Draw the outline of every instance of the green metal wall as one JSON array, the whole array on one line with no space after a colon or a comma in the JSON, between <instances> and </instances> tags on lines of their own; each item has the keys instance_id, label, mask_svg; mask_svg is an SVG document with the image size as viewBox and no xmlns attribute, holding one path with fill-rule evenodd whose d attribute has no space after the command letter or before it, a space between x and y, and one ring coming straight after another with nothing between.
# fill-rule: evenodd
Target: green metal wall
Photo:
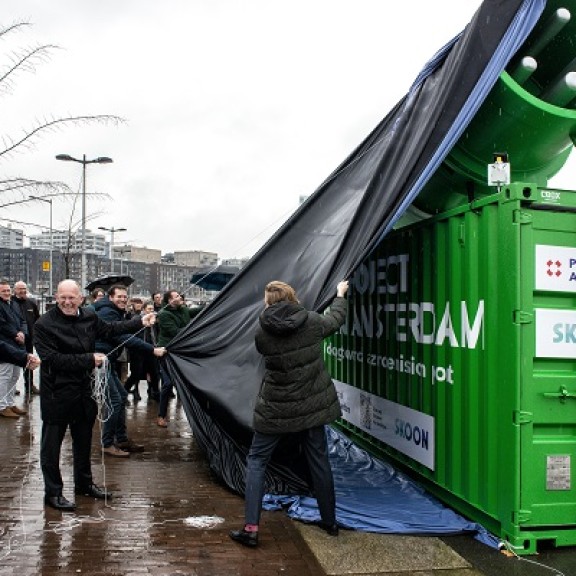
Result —
<instances>
[{"instance_id":1,"label":"green metal wall","mask_svg":"<svg viewBox=\"0 0 576 576\"><path fill-rule=\"evenodd\" d=\"M507 541L521 553L533 553L539 540L551 540L557 545L576 544L576 491L570 464L576 454L576 358L537 356L537 319L555 315L546 310L576 310L576 293L568 282L558 290L537 288L539 274L558 273L558 266L538 263L536 257L560 248L566 275L572 259L576 271L576 213L560 211L576 203L576 193L552 192L517 183L479 201L391 234L355 274L351 294L351 309L346 328L325 343L326 360L339 390L344 412L342 427L356 440L379 455L386 454L417 475L438 496ZM568 318L563 328L566 340L576 339L576 319ZM566 342L562 354L569 357L570 342Z\"/></svg>"}]
</instances>

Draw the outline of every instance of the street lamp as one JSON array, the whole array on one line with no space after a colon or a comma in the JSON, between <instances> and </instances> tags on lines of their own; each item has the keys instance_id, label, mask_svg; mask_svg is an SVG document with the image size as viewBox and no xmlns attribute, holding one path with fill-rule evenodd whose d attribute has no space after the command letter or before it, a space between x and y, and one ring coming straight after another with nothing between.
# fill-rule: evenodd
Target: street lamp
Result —
<instances>
[{"instance_id":1,"label":"street lamp","mask_svg":"<svg viewBox=\"0 0 576 576\"><path fill-rule=\"evenodd\" d=\"M62 161L71 161L81 163L83 167L82 180L82 222L81 226L82 230L81 241L81 288L84 292L86 283L86 255L85 251L86 229L86 165L94 163L102 164L113 163L112 159L108 157L99 157L88 161L85 154L81 160L66 154L58 154L55 158Z\"/></svg>"},{"instance_id":2,"label":"street lamp","mask_svg":"<svg viewBox=\"0 0 576 576\"><path fill-rule=\"evenodd\" d=\"M114 236L115 232L127 231L127 229L122 227L117 228L113 227L109 228L101 226L97 228L104 231L109 231L111 234L110 250L111 270L112 274L114 274Z\"/></svg>"},{"instance_id":3,"label":"street lamp","mask_svg":"<svg viewBox=\"0 0 576 576\"><path fill-rule=\"evenodd\" d=\"M50 205L50 217L49 226L50 230L49 249L49 290L50 298L52 298L54 294L53 293L53 230L52 207L52 199L39 197L31 195L30 194L29 198L47 203Z\"/></svg>"},{"instance_id":4,"label":"street lamp","mask_svg":"<svg viewBox=\"0 0 576 576\"><path fill-rule=\"evenodd\" d=\"M130 250L131 250L129 246L124 246L119 248L120 254L120 273L122 276L123 272L123 258L125 253L130 252Z\"/></svg>"}]
</instances>

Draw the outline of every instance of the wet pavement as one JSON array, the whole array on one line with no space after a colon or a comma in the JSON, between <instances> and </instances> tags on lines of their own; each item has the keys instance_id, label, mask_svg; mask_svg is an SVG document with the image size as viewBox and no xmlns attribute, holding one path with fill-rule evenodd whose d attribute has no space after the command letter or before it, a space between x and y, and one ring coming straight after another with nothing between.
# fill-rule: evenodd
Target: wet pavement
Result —
<instances>
[{"instance_id":1,"label":"wet pavement","mask_svg":"<svg viewBox=\"0 0 576 576\"><path fill-rule=\"evenodd\" d=\"M553 550L529 559L557 569L548 568L505 556L465 536L442 538L426 538L341 532L340 538L332 538L316 528L293 521L283 512L263 512L259 548L247 549L228 539L228 530L242 526L244 500L223 486L211 472L205 458L196 445L181 405L175 399L171 402L168 429L155 425L156 404L145 399L127 406L130 437L147 449L126 459L102 456L98 444L99 430L94 430L93 471L95 483L106 486L115 496L107 502L74 495L71 474L71 445L68 433L63 446L62 469L65 484L64 495L78 504L75 513L65 514L43 506L43 484L39 465L40 417L38 396L29 401L18 395L16 405L30 407L29 415L16 420L0 419L0 575L171 576L179 575L202 576L323 576L329 574L407 576L516 576L560 574L576 575L576 553L575 549Z\"/></svg>"}]
</instances>

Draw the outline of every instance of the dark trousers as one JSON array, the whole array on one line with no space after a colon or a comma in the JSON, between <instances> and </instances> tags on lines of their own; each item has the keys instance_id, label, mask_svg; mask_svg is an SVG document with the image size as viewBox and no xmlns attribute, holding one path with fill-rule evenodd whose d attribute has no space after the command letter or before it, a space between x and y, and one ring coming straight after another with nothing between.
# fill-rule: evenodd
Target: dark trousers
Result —
<instances>
[{"instance_id":1,"label":"dark trousers","mask_svg":"<svg viewBox=\"0 0 576 576\"><path fill-rule=\"evenodd\" d=\"M32 388L34 384L33 379L33 371L25 368L23 370L23 374L25 390L28 392Z\"/></svg>"},{"instance_id":2,"label":"dark trousers","mask_svg":"<svg viewBox=\"0 0 576 576\"><path fill-rule=\"evenodd\" d=\"M164 418L166 417L168 408L168 404L173 392L173 383L169 375L164 362L160 359L160 372L162 383L160 391L160 395L158 415L159 417Z\"/></svg>"},{"instance_id":3,"label":"dark trousers","mask_svg":"<svg viewBox=\"0 0 576 576\"><path fill-rule=\"evenodd\" d=\"M128 392L134 392L134 396L139 396L138 384L142 380L147 380L149 396L157 400L159 396L159 371L157 358L151 354L145 353L142 354L131 352L130 359L130 374L125 383L125 387Z\"/></svg>"},{"instance_id":4,"label":"dark trousers","mask_svg":"<svg viewBox=\"0 0 576 576\"><path fill-rule=\"evenodd\" d=\"M126 402L128 397L128 393L118 377L116 372L113 368L108 371L108 380L106 390L106 400L105 419L102 426L102 445L106 448L112 446L115 442L120 443L128 441L126 421Z\"/></svg>"},{"instance_id":5,"label":"dark trousers","mask_svg":"<svg viewBox=\"0 0 576 576\"><path fill-rule=\"evenodd\" d=\"M325 426L319 426L303 431L303 446L309 467L322 522L331 525L336 524L334 483L329 461ZM265 473L267 465L277 445L285 435L271 435L255 432L247 459L247 467L245 501L245 524L259 524L265 485Z\"/></svg>"},{"instance_id":6,"label":"dark trousers","mask_svg":"<svg viewBox=\"0 0 576 576\"><path fill-rule=\"evenodd\" d=\"M160 377L159 362L158 357L152 356L146 358L145 366L145 370L148 378L148 393L155 399L159 399L160 389Z\"/></svg>"},{"instance_id":7,"label":"dark trousers","mask_svg":"<svg viewBox=\"0 0 576 576\"><path fill-rule=\"evenodd\" d=\"M46 496L62 496L63 484L59 463L62 442L68 426L72 437L74 477L75 486L80 489L85 488L92 483L92 477L90 457L94 419L87 420L78 420L74 422L58 424L43 423L41 440L40 455L41 469L44 477L45 491Z\"/></svg>"},{"instance_id":8,"label":"dark trousers","mask_svg":"<svg viewBox=\"0 0 576 576\"><path fill-rule=\"evenodd\" d=\"M141 380L146 379L145 364L145 356L139 351L130 351L130 373L124 385L127 392L131 392L134 391L134 396L139 396L138 384Z\"/></svg>"},{"instance_id":9,"label":"dark trousers","mask_svg":"<svg viewBox=\"0 0 576 576\"><path fill-rule=\"evenodd\" d=\"M25 368L23 370L23 375L24 381L25 391L29 391L33 385L33 371ZM25 345L27 353L33 353L33 345L31 340L26 336Z\"/></svg>"}]
</instances>

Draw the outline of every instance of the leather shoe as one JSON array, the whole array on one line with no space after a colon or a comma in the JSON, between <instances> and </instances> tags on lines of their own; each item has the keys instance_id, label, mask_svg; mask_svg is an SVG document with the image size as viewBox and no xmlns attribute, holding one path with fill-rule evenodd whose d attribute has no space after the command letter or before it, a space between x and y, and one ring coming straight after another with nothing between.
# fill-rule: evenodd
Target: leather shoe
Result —
<instances>
[{"instance_id":1,"label":"leather shoe","mask_svg":"<svg viewBox=\"0 0 576 576\"><path fill-rule=\"evenodd\" d=\"M102 499L111 498L112 494L94 484L91 484L86 487L82 488L82 487L75 489L75 494L80 495L92 497L96 499Z\"/></svg>"},{"instance_id":2,"label":"leather shoe","mask_svg":"<svg viewBox=\"0 0 576 576\"><path fill-rule=\"evenodd\" d=\"M140 445L129 439L129 440L123 442L119 442L115 445L118 449L131 453L143 452L146 448L142 445Z\"/></svg>"},{"instance_id":3,"label":"leather shoe","mask_svg":"<svg viewBox=\"0 0 576 576\"><path fill-rule=\"evenodd\" d=\"M118 457L125 458L130 456L130 453L124 450L122 450L113 445L111 446L102 448L102 452L107 455L115 457Z\"/></svg>"},{"instance_id":4,"label":"leather shoe","mask_svg":"<svg viewBox=\"0 0 576 576\"><path fill-rule=\"evenodd\" d=\"M44 501L45 505L47 505L55 509L65 511L71 511L75 510L75 503L71 502L61 495L59 496L45 496Z\"/></svg>"},{"instance_id":5,"label":"leather shoe","mask_svg":"<svg viewBox=\"0 0 576 576\"><path fill-rule=\"evenodd\" d=\"M317 525L331 536L337 537L339 534L339 528L337 524L329 524L321 522Z\"/></svg>"},{"instance_id":6,"label":"leather shoe","mask_svg":"<svg viewBox=\"0 0 576 576\"><path fill-rule=\"evenodd\" d=\"M250 547L256 547L258 544L258 532L248 532L243 529L241 530L234 530L229 532L229 537L233 540L245 546Z\"/></svg>"},{"instance_id":7,"label":"leather shoe","mask_svg":"<svg viewBox=\"0 0 576 576\"><path fill-rule=\"evenodd\" d=\"M10 410L19 416L24 415L28 414L27 410L19 408L20 407L14 406L10 406Z\"/></svg>"}]
</instances>

